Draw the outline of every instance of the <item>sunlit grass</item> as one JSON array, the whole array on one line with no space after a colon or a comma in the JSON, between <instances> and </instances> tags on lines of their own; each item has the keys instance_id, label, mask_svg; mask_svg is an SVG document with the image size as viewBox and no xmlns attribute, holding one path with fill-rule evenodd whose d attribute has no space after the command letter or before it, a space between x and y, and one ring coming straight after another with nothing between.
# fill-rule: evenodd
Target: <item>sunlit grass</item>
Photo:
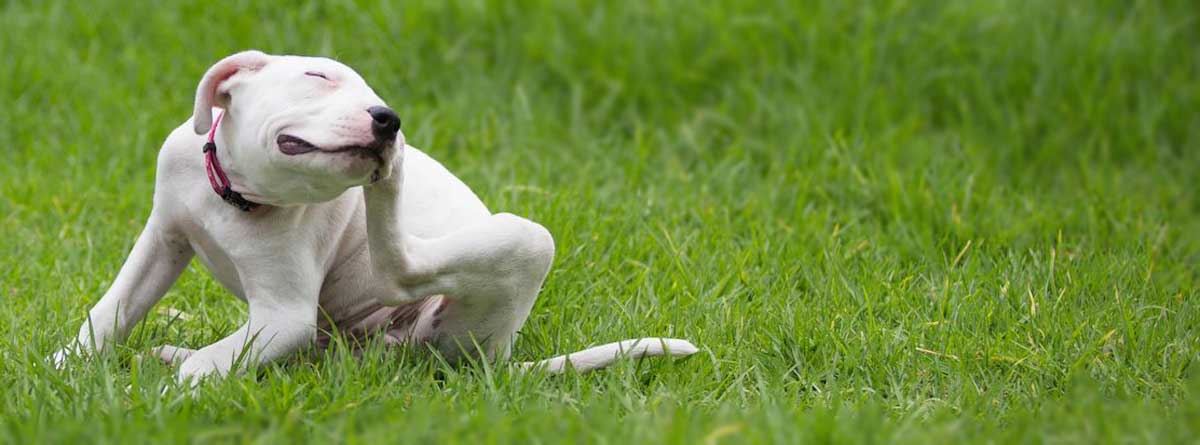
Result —
<instances>
[{"instance_id":1,"label":"sunlit grass","mask_svg":"<svg viewBox=\"0 0 1200 445\"><path fill-rule=\"evenodd\" d=\"M0 9L0 323L0 442L175 442L213 440L309 441L698 443L702 442L1189 441L1197 435L1196 361L1200 356L1200 309L1197 305L1200 109L1199 10L1189 1L771 2L405 2L397 6L340 1L291 4L173 2L152 6L102 0L90 2L9 2ZM360 359L344 351L307 357L204 386L193 399L171 391L172 369L132 356L164 343L202 347L240 325L245 309L195 264L160 304L192 315L185 321L154 312L122 350L62 372L47 369L42 359L67 341L115 275L149 211L157 146L188 115L198 76L216 59L243 48L335 57L356 68L403 117L409 142L438 158L476 190L493 210L517 213L546 224L559 242L555 267L514 349L516 360L530 360L622 338L659 334L688 338L704 350L686 361L648 360L582 376L526 376L484 367L448 368L421 354L398 355L373 348Z\"/></svg>"}]
</instances>

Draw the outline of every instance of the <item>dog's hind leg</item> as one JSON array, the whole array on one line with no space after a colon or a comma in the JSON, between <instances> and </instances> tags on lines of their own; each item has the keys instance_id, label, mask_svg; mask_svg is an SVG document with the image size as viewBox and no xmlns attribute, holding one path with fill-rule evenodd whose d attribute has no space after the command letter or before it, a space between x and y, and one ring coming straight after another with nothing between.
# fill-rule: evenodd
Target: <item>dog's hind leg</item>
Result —
<instances>
[{"instance_id":1,"label":"dog's hind leg","mask_svg":"<svg viewBox=\"0 0 1200 445\"><path fill-rule=\"evenodd\" d=\"M508 358L512 336L524 323L553 261L555 243L549 232L542 226L526 219L503 213L484 218L466 227L432 239L419 238L406 232L402 224L401 206L403 170L398 168L392 176L364 188L367 218L368 248L373 275L383 287L376 297L383 304L393 306L408 303L433 295L444 295L437 306L423 310L413 334L413 340L429 342L450 359L456 360L466 351L477 351L492 359Z\"/></svg>"},{"instance_id":2,"label":"dog's hind leg","mask_svg":"<svg viewBox=\"0 0 1200 445\"><path fill-rule=\"evenodd\" d=\"M537 297L554 255L553 239L539 224L511 215L499 214L477 226L473 226L439 239L415 241L409 247L414 256L429 255L422 261L441 273L426 282L413 285L409 291L419 294L436 291L446 296L427 299L413 330L414 339L432 346L451 363L467 357L484 357L490 360L505 360L510 356L513 337L524 324ZM554 373L570 369L582 372L605 367L621 359L663 355L686 356L697 352L697 348L686 340L663 338L643 338L612 343L543 361L518 364L525 369L539 369Z\"/></svg>"},{"instance_id":3,"label":"dog's hind leg","mask_svg":"<svg viewBox=\"0 0 1200 445\"><path fill-rule=\"evenodd\" d=\"M554 257L554 244L549 232L536 223L510 214L498 214L478 224L436 239L415 241L409 247L415 260L429 269L420 268L413 272L417 279L407 279L407 291L415 295L443 295L427 300L413 329L412 339L435 347L448 361L455 362L467 355L481 355L492 360L505 360L510 354L513 336L524 324L541 288ZM427 275L420 273L426 270L437 271Z\"/></svg>"},{"instance_id":4,"label":"dog's hind leg","mask_svg":"<svg viewBox=\"0 0 1200 445\"><path fill-rule=\"evenodd\" d=\"M510 356L513 337L525 322L553 261L555 247L553 238L544 227L527 219L504 213L493 215L464 228L433 239L422 239L406 233L401 225L400 186L403 178L390 178L365 188L368 240L372 270L375 276L390 287L377 298L385 305L399 305L430 295L444 295L437 305L426 306L418 320L412 337L432 346L452 363L468 356L481 356L490 360L505 360ZM529 367L539 366L554 371L563 370L567 363L580 370L602 367L623 356L686 355L696 352L694 345L682 340L649 338L605 345L545 363L525 365Z\"/></svg>"}]
</instances>

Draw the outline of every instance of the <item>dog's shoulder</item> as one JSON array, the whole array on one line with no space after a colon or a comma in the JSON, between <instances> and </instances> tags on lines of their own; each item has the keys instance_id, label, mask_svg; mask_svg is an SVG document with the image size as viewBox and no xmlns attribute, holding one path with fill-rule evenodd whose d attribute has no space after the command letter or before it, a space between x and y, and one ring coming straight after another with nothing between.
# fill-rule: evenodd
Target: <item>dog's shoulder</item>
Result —
<instances>
[{"instance_id":1,"label":"dog's shoulder","mask_svg":"<svg viewBox=\"0 0 1200 445\"><path fill-rule=\"evenodd\" d=\"M190 118L171 132L160 147L157 164L157 170L161 180L163 175L174 176L185 171L202 165L202 151L205 136L194 134Z\"/></svg>"},{"instance_id":2,"label":"dog's shoulder","mask_svg":"<svg viewBox=\"0 0 1200 445\"><path fill-rule=\"evenodd\" d=\"M195 134L190 119L170 132L159 150L156 167L155 194L154 204L157 211L165 211L169 213L177 213L184 207L192 207L186 202L196 200L198 191L207 191L203 162L203 149L204 136Z\"/></svg>"}]
</instances>

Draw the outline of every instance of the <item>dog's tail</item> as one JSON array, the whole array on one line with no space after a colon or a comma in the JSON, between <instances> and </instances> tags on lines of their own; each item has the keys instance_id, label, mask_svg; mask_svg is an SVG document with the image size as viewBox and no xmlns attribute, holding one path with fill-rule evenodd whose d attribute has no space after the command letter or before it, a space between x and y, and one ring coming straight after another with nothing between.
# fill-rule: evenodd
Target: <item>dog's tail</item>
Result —
<instances>
[{"instance_id":1,"label":"dog's tail","mask_svg":"<svg viewBox=\"0 0 1200 445\"><path fill-rule=\"evenodd\" d=\"M578 372L585 372L605 367L623 358L637 359L642 357L666 355L681 357L690 355L698 352L698 348L688 341L680 339L664 338L642 338L621 341L585 349L580 351L535 362L522 362L517 364L521 369L530 370L540 370L554 374L561 373L568 369L573 369Z\"/></svg>"}]
</instances>

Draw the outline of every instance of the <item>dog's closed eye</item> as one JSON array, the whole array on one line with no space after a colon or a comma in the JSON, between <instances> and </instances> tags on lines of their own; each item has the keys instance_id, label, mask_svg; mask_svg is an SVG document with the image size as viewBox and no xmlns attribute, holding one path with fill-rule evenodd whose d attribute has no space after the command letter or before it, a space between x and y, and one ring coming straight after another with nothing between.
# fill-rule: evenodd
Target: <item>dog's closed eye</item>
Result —
<instances>
[{"instance_id":1,"label":"dog's closed eye","mask_svg":"<svg viewBox=\"0 0 1200 445\"><path fill-rule=\"evenodd\" d=\"M330 80L328 76L323 73L319 72L312 71L308 71L303 74L309 76L321 78L326 80Z\"/></svg>"}]
</instances>

